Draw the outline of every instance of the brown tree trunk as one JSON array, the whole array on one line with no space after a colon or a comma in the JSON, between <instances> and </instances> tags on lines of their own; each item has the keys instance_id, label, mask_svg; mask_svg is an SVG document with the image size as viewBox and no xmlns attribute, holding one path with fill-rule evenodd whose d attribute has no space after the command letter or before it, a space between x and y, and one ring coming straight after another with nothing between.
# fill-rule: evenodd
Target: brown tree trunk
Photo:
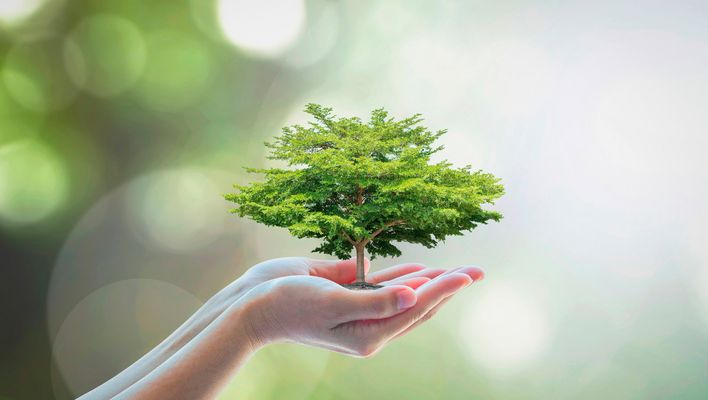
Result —
<instances>
[{"instance_id":1,"label":"brown tree trunk","mask_svg":"<svg viewBox=\"0 0 708 400\"><path fill-rule=\"evenodd\" d=\"M365 269L364 265L365 249L365 243L360 242L355 245L356 253L356 282L365 283Z\"/></svg>"}]
</instances>

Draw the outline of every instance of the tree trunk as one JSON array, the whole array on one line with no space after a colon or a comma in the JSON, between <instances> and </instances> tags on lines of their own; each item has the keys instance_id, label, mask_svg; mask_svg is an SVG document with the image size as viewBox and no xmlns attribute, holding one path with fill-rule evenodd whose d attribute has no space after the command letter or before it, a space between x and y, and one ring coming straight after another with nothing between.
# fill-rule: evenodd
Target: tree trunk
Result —
<instances>
[{"instance_id":1,"label":"tree trunk","mask_svg":"<svg viewBox=\"0 0 708 400\"><path fill-rule=\"evenodd\" d=\"M360 242L355 245L356 253L356 282L365 283L365 269L364 265L365 249L365 244Z\"/></svg>"}]
</instances>

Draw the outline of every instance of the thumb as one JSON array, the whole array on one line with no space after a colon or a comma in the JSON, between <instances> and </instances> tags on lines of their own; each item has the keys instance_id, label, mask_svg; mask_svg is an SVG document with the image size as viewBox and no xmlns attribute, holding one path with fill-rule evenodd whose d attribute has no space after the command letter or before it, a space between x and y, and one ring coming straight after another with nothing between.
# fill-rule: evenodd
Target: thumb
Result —
<instances>
[{"instance_id":1,"label":"thumb","mask_svg":"<svg viewBox=\"0 0 708 400\"><path fill-rule=\"evenodd\" d=\"M343 287L334 294L331 305L335 310L339 320L338 323L366 319L381 319L393 316L415 305L417 298L415 291L411 287L400 285L390 285L385 287L373 290L350 290Z\"/></svg>"}]
</instances>

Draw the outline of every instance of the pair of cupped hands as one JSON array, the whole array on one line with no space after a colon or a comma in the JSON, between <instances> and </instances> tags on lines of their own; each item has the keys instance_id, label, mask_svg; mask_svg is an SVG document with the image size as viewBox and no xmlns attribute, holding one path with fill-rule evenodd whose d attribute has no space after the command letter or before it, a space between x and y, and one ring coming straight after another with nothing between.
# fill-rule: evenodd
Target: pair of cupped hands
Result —
<instances>
[{"instance_id":1,"label":"pair of cupped hands","mask_svg":"<svg viewBox=\"0 0 708 400\"><path fill-rule=\"evenodd\" d=\"M84 395L81 399L190 399L215 397L231 378L258 349L270 343L285 342L298 343L327 349L357 357L368 357L376 353L388 342L407 333L429 318L460 289L483 277L483 271L476 267L461 267L450 269L430 268L417 264L402 264L369 274L366 281L383 286L375 290L350 290L341 285L355 282L355 260L333 261L294 257L274 259L256 265L211 298L186 321L161 343L120 373ZM368 272L368 259L364 266Z\"/></svg>"},{"instance_id":2,"label":"pair of cupped hands","mask_svg":"<svg viewBox=\"0 0 708 400\"><path fill-rule=\"evenodd\" d=\"M247 329L255 347L275 342L293 342L327 349L357 357L368 357L378 352L386 343L407 333L430 318L459 290L484 277L484 272L479 267L467 266L449 269L429 268L419 264L402 264L367 274L367 282L384 286L375 290L350 290L340 285L355 282L356 263L354 259L339 261L291 257L269 260L253 266L240 278L215 296L214 301L226 301L247 309ZM365 260L365 271L369 270L369 261Z\"/></svg>"}]
</instances>

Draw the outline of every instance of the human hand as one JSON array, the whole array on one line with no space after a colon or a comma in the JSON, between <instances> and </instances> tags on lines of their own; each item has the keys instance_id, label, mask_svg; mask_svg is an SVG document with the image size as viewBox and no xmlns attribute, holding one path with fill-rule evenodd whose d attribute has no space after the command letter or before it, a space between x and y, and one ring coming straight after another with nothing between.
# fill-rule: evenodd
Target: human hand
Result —
<instances>
[{"instance_id":1,"label":"human hand","mask_svg":"<svg viewBox=\"0 0 708 400\"><path fill-rule=\"evenodd\" d=\"M302 257L284 257L265 261L251 267L240 277L229 284L209 299L198 312L191 316L180 328L167 338L164 344L167 349L162 355L149 363L151 367L164 360L192 339L239 300L252 289L263 283L285 277L309 277L325 279L338 284L347 284L355 281L356 273L356 260L321 260ZM415 288L445 271L444 269L427 268L421 264L408 263L394 266L372 273L367 276L368 281L372 283L395 283ZM369 260L365 258L365 271L368 272L370 265Z\"/></svg>"},{"instance_id":2,"label":"human hand","mask_svg":"<svg viewBox=\"0 0 708 400\"><path fill-rule=\"evenodd\" d=\"M459 288L483 276L482 270L471 267L448 270L428 268L417 264L403 264L368 274L367 281L385 287L377 290L353 291L340 286L355 281L355 260L331 261L302 258L280 258L258 264L213 297L165 340L125 370L82 397L88 399L119 398L199 398L213 396L250 356L255 349L269 342L290 341L321 347L356 356L371 356L390 339L404 334L431 316Z\"/></svg>"},{"instance_id":3,"label":"human hand","mask_svg":"<svg viewBox=\"0 0 708 400\"><path fill-rule=\"evenodd\" d=\"M339 272L331 268L319 275L307 274L275 278L258 285L244 297L251 311L246 319L251 331L252 340L259 345L275 342L294 342L327 349L358 357L368 357L379 351L387 342L408 332L416 326L430 318L458 290L483 277L482 269L474 267L461 267L450 270L428 269L421 266L413 267L409 264L372 274L367 281L385 286L376 290L350 290L342 287L339 283L350 283L352 278L346 270ZM396 273L405 268L413 269L406 274Z\"/></svg>"}]
</instances>

